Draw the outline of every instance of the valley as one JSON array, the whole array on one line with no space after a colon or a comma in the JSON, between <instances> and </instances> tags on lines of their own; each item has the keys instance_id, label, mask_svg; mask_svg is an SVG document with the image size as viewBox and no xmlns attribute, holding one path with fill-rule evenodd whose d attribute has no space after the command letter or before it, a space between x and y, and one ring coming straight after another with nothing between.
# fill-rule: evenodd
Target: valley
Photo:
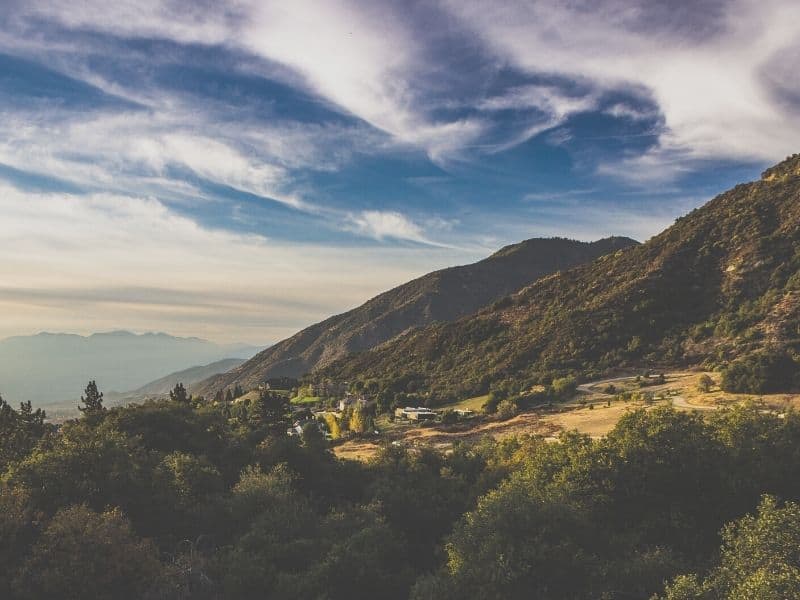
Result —
<instances>
[{"instance_id":1,"label":"valley","mask_svg":"<svg viewBox=\"0 0 800 600\"><path fill-rule=\"evenodd\" d=\"M705 371L674 371L664 373L664 382L640 387L641 374L620 375L578 385L574 397L554 406L531 409L506 420L484 417L479 409L489 396L481 396L438 408L442 411L458 407L473 409L476 413L474 417L457 425L396 423L385 417L376 420L376 428L381 434L347 440L332 447L334 452L339 458L365 461L370 460L387 444L413 449L432 448L447 452L459 443L476 443L486 436L496 440L523 435L539 436L549 441L557 441L559 434L574 431L595 438L603 437L616 426L623 415L640 408L647 410L660 406L667 406L682 411L697 411L701 413L751 404L758 405L762 409L779 415L791 410L800 410L800 393L763 394L759 395L724 392L716 384L707 392L699 389L699 381L704 376L719 379L719 374Z\"/></svg>"},{"instance_id":2,"label":"valley","mask_svg":"<svg viewBox=\"0 0 800 600\"><path fill-rule=\"evenodd\" d=\"M0 0L0 600L800 600L800 0L465 0L214 0Z\"/></svg>"}]
</instances>

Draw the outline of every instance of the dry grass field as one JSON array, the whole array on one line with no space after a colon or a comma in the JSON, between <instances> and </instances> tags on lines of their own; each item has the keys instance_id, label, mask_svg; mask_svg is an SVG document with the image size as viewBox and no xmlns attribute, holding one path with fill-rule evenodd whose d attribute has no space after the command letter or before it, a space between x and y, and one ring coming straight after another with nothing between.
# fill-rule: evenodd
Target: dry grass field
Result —
<instances>
[{"instance_id":1,"label":"dry grass field","mask_svg":"<svg viewBox=\"0 0 800 600\"><path fill-rule=\"evenodd\" d=\"M534 434L555 440L561 432L575 430L597 438L606 435L627 411L643 407L648 408L668 404L680 410L712 411L722 407L753 400L764 404L765 409L783 411L792 408L800 410L800 395L778 394L759 396L725 393L718 388L720 374L697 371L665 372L664 383L656 383L656 378L646 381L655 383L641 387L634 374L581 385L577 394L571 401L549 409L543 408L522 413L504 422L477 416L473 419L453 425L411 425L397 422L391 423L386 419L379 420L380 437L372 441L349 440L334 447L335 454L342 459L369 460L383 444L394 443L409 447L429 446L445 450L457 441L474 441L488 435L496 439L515 435ZM478 412L486 397L482 396L460 402L446 408L470 408ZM699 380L704 374L709 375L715 383L708 392L700 391ZM626 400L619 397L629 391L635 398ZM613 392L609 393L609 384L614 386Z\"/></svg>"}]
</instances>

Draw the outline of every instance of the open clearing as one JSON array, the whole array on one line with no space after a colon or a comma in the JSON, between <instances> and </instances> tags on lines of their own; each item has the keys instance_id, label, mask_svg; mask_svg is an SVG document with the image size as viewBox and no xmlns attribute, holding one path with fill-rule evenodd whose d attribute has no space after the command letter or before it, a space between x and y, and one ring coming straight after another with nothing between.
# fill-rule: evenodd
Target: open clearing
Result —
<instances>
[{"instance_id":1,"label":"open clearing","mask_svg":"<svg viewBox=\"0 0 800 600\"><path fill-rule=\"evenodd\" d=\"M534 434L555 440L561 432L575 430L597 438L606 435L627 411L642 407L649 408L661 405L671 405L680 410L710 411L752 400L760 401L767 410L786 411L789 407L800 410L800 394L776 394L760 396L725 393L718 388L720 374L700 371L665 372L663 384L654 377L637 381L637 375L625 375L579 385L577 396L569 401L550 408L543 407L522 413L506 421L500 421L480 416L452 425L421 425L390 421L384 417L377 422L381 435L373 440L349 440L334 447L335 454L340 458L368 460L379 450L382 444L394 443L409 447L429 446L445 450L460 441L474 441L488 435L496 439L516 435ZM471 409L479 413L488 396L479 396L439 408L454 408ZM701 392L697 384L704 373L710 376L716 382L709 392ZM622 400L617 394L644 392L650 398ZM608 388L614 385L613 392Z\"/></svg>"}]
</instances>

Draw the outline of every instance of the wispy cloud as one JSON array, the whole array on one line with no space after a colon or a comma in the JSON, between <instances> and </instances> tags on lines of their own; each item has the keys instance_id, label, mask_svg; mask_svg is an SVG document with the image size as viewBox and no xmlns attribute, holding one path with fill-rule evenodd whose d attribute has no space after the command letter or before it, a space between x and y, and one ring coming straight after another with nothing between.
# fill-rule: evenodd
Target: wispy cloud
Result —
<instances>
[{"instance_id":1,"label":"wispy cloud","mask_svg":"<svg viewBox=\"0 0 800 600\"><path fill-rule=\"evenodd\" d=\"M453 262L456 252L418 247L371 249L294 244L206 228L174 212L156 199L105 194L82 195L29 193L0 184L0 238L0 310L15 317L0 326L0 336L48 329L86 332L124 327L137 330L165 329L180 334L202 335L214 339L242 339L258 342L278 340L310 322L358 304L373 295L428 270L432 264L443 266ZM408 226L400 216L395 225Z\"/></svg>"},{"instance_id":2,"label":"wispy cloud","mask_svg":"<svg viewBox=\"0 0 800 600\"><path fill-rule=\"evenodd\" d=\"M261 331L278 334L271 321L299 324L324 313L322 304L303 302L319 288L336 289L342 305L323 305L334 311L406 276L450 262L462 262L499 245L537 234L594 238L613 233L647 237L692 203L727 182L721 177L702 187L691 178L708 165L752 169L796 151L800 133L797 25L800 5L790 0L708 0L653 3L642 0L600 0L596 2L443 0L431 2L332 0L194 2L189 0L6 0L0 30L0 179L15 185L0 184L0 229L13 243L0 248L1 301L29 319L77 321L76 303L87 302L99 328L140 327L149 319L186 325L185 333L215 334L188 329L190 321L223 333L225 324L260 323ZM150 302L166 290L191 294L182 313L171 301ZM381 259L390 265L380 278L364 276ZM75 281L93 281L88 300L76 291ZM86 238L102 242L103 256L84 248ZM113 315L129 315L136 323L114 322ZM62 297L63 310L49 293Z\"/></svg>"},{"instance_id":3,"label":"wispy cloud","mask_svg":"<svg viewBox=\"0 0 800 600\"><path fill-rule=\"evenodd\" d=\"M530 3L498 2L489 6L481 2L449 2L452 11L507 60L533 73L549 72L585 79L604 91L636 86L651 94L665 120L659 148L668 148L670 159L680 152L687 162L696 159L774 160L795 150L800 134L800 105L776 102L774 85L765 74L769 65L779 62L778 56L789 56L798 45L796 23L800 13L800 5L780 0L723 2L710 0L673 7L667 16L658 4L620 0L604 0L589 7L581 3L545 2ZM663 152L653 152L648 160L656 161Z\"/></svg>"},{"instance_id":4,"label":"wispy cloud","mask_svg":"<svg viewBox=\"0 0 800 600\"><path fill-rule=\"evenodd\" d=\"M428 246L451 247L431 239L424 228L399 212L391 211L365 210L359 213L350 215L345 227L356 231L361 234L378 240L391 239L414 242ZM436 220L433 225L439 228L446 227L440 220Z\"/></svg>"}]
</instances>

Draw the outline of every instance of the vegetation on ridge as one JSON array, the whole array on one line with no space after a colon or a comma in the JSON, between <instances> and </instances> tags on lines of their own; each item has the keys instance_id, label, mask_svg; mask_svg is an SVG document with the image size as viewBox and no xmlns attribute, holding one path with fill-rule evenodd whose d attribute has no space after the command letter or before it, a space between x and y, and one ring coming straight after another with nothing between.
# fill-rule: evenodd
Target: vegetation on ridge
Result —
<instances>
[{"instance_id":1,"label":"vegetation on ridge","mask_svg":"<svg viewBox=\"0 0 800 600\"><path fill-rule=\"evenodd\" d=\"M379 381L382 389L397 393L425 390L433 401L486 393L491 387L505 382L522 389L568 374L586 373L589 377L624 367L658 367L700 364L722 368L735 359L764 355L764 363L780 361L789 372L784 384L795 385L796 359L800 329L800 161L796 156L765 173L765 179L733 188L686 216L647 243L608 255L582 266L544 278L471 317L413 331L378 348L339 360L319 375L340 380L370 379ZM739 389L757 392L758 385Z\"/></svg>"},{"instance_id":2,"label":"vegetation on ridge","mask_svg":"<svg viewBox=\"0 0 800 600\"><path fill-rule=\"evenodd\" d=\"M211 397L219 390L238 384L250 389L274 376L300 376L323 367L348 354L372 348L413 328L439 322L449 322L474 312L546 275L586 262L604 254L637 244L629 238L612 237L588 243L560 238L528 240L502 249L491 256L474 264L444 269L426 275L381 294L354 309L311 326L261 352L243 365L227 373L221 374L193 387L194 391Z\"/></svg>"}]
</instances>

